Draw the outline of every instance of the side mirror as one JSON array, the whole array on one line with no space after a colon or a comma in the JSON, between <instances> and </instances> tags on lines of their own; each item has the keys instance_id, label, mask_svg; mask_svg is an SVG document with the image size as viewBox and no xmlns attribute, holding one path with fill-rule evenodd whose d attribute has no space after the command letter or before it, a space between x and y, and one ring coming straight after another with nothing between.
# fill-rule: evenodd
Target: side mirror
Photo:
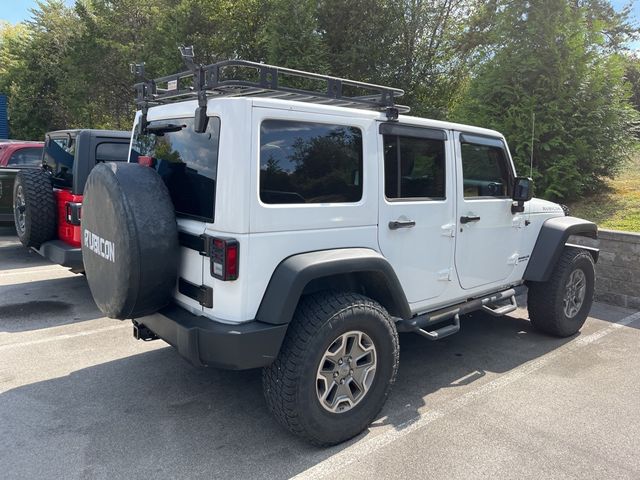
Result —
<instances>
[{"instance_id":1,"label":"side mirror","mask_svg":"<svg viewBox=\"0 0 640 480\"><path fill-rule=\"evenodd\" d=\"M528 177L516 177L515 179L513 193L512 198L516 204L512 205L512 213L524 212L524 202L531 200L533 193L533 180Z\"/></svg>"},{"instance_id":2,"label":"side mirror","mask_svg":"<svg viewBox=\"0 0 640 480\"><path fill-rule=\"evenodd\" d=\"M528 177L516 177L515 179L512 200L519 202L525 202L531 200L533 193L533 180Z\"/></svg>"}]
</instances>

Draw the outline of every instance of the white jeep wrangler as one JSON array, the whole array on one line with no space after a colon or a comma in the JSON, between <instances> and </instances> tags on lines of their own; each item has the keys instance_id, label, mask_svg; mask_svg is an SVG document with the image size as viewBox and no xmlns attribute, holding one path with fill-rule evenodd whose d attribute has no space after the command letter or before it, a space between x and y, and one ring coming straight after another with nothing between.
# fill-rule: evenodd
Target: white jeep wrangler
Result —
<instances>
[{"instance_id":1,"label":"white jeep wrangler","mask_svg":"<svg viewBox=\"0 0 640 480\"><path fill-rule=\"evenodd\" d=\"M191 363L233 369L262 368L266 403L280 422L292 432L318 445L334 444L353 437L366 428L382 408L398 371L398 332L414 332L436 341L459 331L461 314L480 309L499 316L515 310L517 290L527 288L531 324L541 331L562 337L577 333L591 308L598 251L567 244L569 235L597 236L596 224L564 215L562 206L531 198L532 181L517 175L504 138L498 131L401 115L409 109L394 103L401 90L242 61L226 61L207 66L190 64L190 71L137 84L140 109L136 116L129 162L100 164L90 174L85 191L82 222L83 254L87 278L98 307L110 318L133 319L135 338L165 340Z\"/></svg>"}]
</instances>

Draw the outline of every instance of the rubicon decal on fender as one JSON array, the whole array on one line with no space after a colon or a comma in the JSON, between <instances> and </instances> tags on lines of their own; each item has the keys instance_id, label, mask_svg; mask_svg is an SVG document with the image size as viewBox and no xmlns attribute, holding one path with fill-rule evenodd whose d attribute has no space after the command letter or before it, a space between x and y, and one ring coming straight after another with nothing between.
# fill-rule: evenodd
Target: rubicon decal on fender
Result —
<instances>
[{"instance_id":1,"label":"rubicon decal on fender","mask_svg":"<svg viewBox=\"0 0 640 480\"><path fill-rule=\"evenodd\" d=\"M84 237L84 246L88 248L98 255L110 261L115 263L115 252L114 243L95 234L86 229L84 229L83 239Z\"/></svg>"}]
</instances>

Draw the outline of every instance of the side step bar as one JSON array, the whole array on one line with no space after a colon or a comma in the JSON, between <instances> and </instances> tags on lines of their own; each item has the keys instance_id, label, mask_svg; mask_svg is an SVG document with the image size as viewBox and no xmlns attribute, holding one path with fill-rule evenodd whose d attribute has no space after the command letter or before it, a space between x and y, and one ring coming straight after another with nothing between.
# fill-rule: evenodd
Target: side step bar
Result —
<instances>
[{"instance_id":1,"label":"side step bar","mask_svg":"<svg viewBox=\"0 0 640 480\"><path fill-rule=\"evenodd\" d=\"M460 315L481 309L495 316L500 316L508 313L514 311L517 307L515 296L517 291L513 288L487 296L476 299L417 316L407 320L401 320L395 324L398 332L411 332L419 334L431 340L438 340L456 333L460 330ZM442 326L438 328L430 328L437 324L444 322L453 318L453 323ZM509 304L499 307L495 307L495 304L509 299Z\"/></svg>"}]
</instances>

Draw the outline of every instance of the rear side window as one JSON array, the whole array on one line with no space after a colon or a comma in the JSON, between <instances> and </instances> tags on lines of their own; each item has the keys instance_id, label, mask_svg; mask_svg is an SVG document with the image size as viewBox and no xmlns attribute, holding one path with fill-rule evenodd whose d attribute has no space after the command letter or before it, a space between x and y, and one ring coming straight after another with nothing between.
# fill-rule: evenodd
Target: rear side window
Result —
<instances>
[{"instance_id":1,"label":"rear side window","mask_svg":"<svg viewBox=\"0 0 640 480\"><path fill-rule=\"evenodd\" d=\"M96 163L103 162L108 162L127 161L129 147L129 143L122 143L102 142L97 144L95 154Z\"/></svg>"},{"instance_id":2,"label":"rear side window","mask_svg":"<svg viewBox=\"0 0 640 480\"><path fill-rule=\"evenodd\" d=\"M149 132L137 134L133 138L130 161L136 163L140 156L147 156L168 188L176 213L182 216L213 222L216 186L220 129L220 118L210 117L208 123L207 130L203 133L195 133L193 126L193 118L184 118L149 122Z\"/></svg>"},{"instance_id":3,"label":"rear side window","mask_svg":"<svg viewBox=\"0 0 640 480\"><path fill-rule=\"evenodd\" d=\"M468 142L462 142L461 149L463 175L464 197L473 199L479 197L499 197L506 198L511 196L512 178L510 167L504 148L499 146L479 144Z\"/></svg>"},{"instance_id":4,"label":"rear side window","mask_svg":"<svg viewBox=\"0 0 640 480\"><path fill-rule=\"evenodd\" d=\"M362 177L363 165L362 132L356 127L283 120L266 120L261 124L260 145L260 200L268 204L350 203L359 201L362 197Z\"/></svg>"},{"instance_id":5,"label":"rear side window","mask_svg":"<svg viewBox=\"0 0 640 480\"><path fill-rule=\"evenodd\" d=\"M444 140L390 135L384 135L385 185L385 197L391 200L398 199L445 199L445 171L446 161Z\"/></svg>"},{"instance_id":6,"label":"rear side window","mask_svg":"<svg viewBox=\"0 0 640 480\"><path fill-rule=\"evenodd\" d=\"M37 166L41 164L42 160L42 153L43 149L40 147L31 147L27 148L22 148L14 152L8 161L8 165L13 166Z\"/></svg>"}]
</instances>

